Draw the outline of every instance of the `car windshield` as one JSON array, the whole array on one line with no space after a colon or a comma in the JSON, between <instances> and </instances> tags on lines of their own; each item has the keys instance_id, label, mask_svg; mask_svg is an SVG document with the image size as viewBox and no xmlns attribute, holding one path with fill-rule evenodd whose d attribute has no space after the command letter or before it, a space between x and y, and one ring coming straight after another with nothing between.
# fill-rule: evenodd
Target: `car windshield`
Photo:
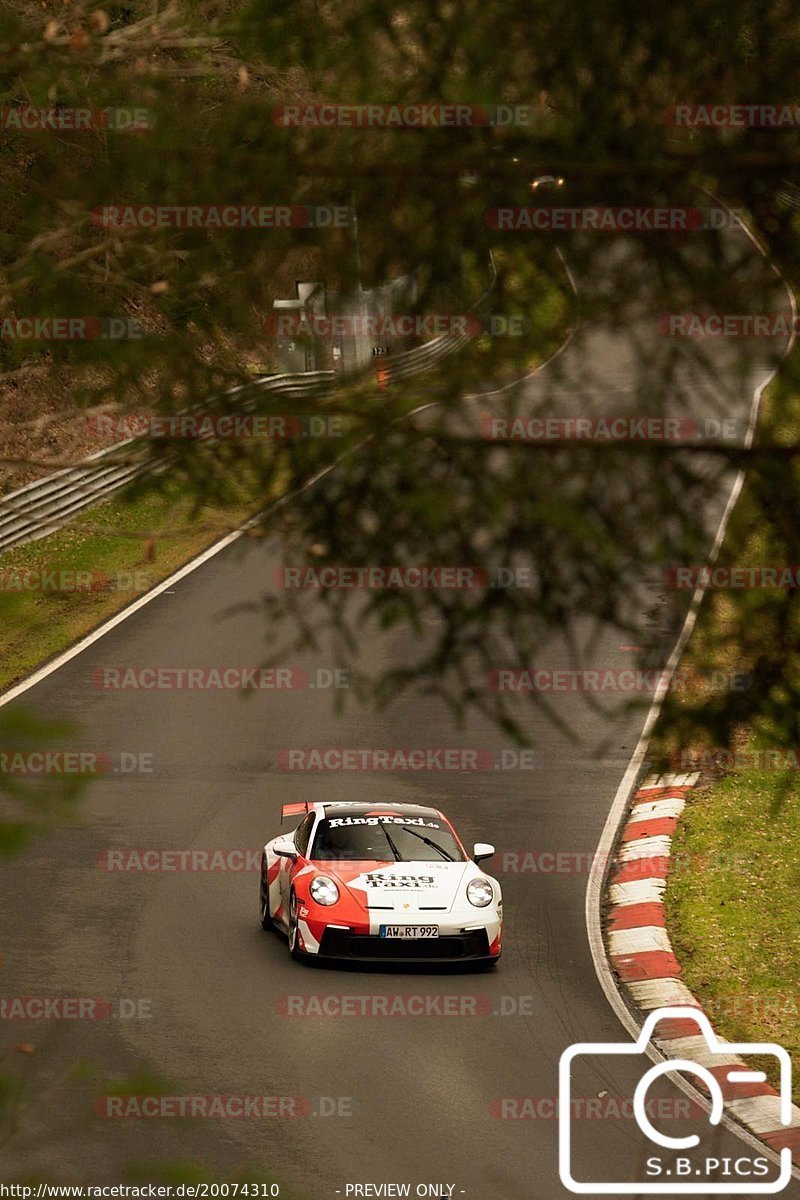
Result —
<instances>
[{"instance_id":1,"label":"car windshield","mask_svg":"<svg viewBox=\"0 0 800 1200\"><path fill-rule=\"evenodd\" d=\"M407 817L400 815L382 815L378 816L351 816L327 818L320 822L309 857L315 860L392 860L410 862L465 861L465 857L452 832L445 822L432 817Z\"/></svg>"}]
</instances>

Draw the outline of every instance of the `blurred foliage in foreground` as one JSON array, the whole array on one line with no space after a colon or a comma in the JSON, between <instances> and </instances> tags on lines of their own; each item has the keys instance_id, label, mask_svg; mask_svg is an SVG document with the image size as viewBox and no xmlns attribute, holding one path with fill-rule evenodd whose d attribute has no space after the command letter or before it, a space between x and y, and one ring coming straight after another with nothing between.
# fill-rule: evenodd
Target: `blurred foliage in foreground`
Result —
<instances>
[{"instance_id":1,"label":"blurred foliage in foreground","mask_svg":"<svg viewBox=\"0 0 800 1200\"><path fill-rule=\"evenodd\" d=\"M227 441L155 438L144 447L194 488L198 503L224 500L231 479L257 479L263 496L296 491L292 504L270 512L263 528L282 535L288 563L319 565L466 565L526 583L460 590L276 592L267 601L273 658L329 629L341 664L352 668L362 697L380 703L408 687L437 691L461 714L475 705L519 734L525 711L486 683L494 669L529 669L560 638L564 666L580 665L595 630L609 623L642 648L640 665L660 665L690 598L675 591L654 617L652 591L673 565L704 563L722 479L744 467L750 506L777 561L798 564L797 356L787 358L754 448L742 449L753 390L781 358L787 338L664 337L664 313L790 313L788 294L739 227L637 234L500 232L486 214L499 205L681 207L743 210L765 250L792 282L798 277L797 128L689 126L675 117L675 105L792 104L800 18L786 0L664 8L583 0L573 5L416 1L390 9L378 3L148 2L73 3L20 4L0 10L2 107L147 111L139 128L14 129L7 122L0 154L4 199L0 228L0 319L80 317L136 319L146 338L35 343L0 338L0 382L22 397L32 360L74 373L69 412L175 412L200 401L214 413L321 414L342 419L341 436ZM261 394L247 368L275 352L263 327L275 298L290 296L296 278L321 279L347 303L393 277L415 274L419 312L465 312L486 287L492 250L500 269L483 308L529 319L530 336L480 339L421 379L376 388L374 373L303 402ZM750 638L778 738L797 741L796 592L767 596L731 592L725 635L735 647ZM541 415L735 418L735 436L687 441L513 440L485 436L485 418ZM147 228L98 223L93 209L138 205L328 205L356 210L358 228ZM511 123L398 129L286 125L286 110L320 102L523 106L526 116ZM764 690L694 704L715 744L724 744ZM377 624L399 639L401 671L357 662L364 628ZM581 325L567 348L535 380L524 377L573 320L563 260L577 280ZM0 456L27 419L22 399L0 437ZM529 188L542 175L564 176L564 187Z\"/></svg>"}]
</instances>

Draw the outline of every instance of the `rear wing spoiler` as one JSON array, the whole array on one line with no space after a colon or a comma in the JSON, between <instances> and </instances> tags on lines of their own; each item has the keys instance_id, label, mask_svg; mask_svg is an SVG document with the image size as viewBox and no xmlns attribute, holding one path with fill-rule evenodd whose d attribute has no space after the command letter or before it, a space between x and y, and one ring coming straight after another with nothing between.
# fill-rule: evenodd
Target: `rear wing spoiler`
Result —
<instances>
[{"instance_id":1,"label":"rear wing spoiler","mask_svg":"<svg viewBox=\"0 0 800 1200\"><path fill-rule=\"evenodd\" d=\"M308 801L292 803L282 805L281 812L281 826L285 817L303 816L307 814L310 810Z\"/></svg>"}]
</instances>

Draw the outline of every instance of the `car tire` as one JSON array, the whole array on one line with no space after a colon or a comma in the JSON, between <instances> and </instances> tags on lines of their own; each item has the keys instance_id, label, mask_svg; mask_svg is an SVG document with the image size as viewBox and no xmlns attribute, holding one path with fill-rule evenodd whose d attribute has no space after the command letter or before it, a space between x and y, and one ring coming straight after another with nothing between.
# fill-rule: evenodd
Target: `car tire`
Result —
<instances>
[{"instance_id":1,"label":"car tire","mask_svg":"<svg viewBox=\"0 0 800 1200\"><path fill-rule=\"evenodd\" d=\"M269 888L266 878L266 862L263 856L260 874L259 897L259 913L261 926L264 931L275 932L275 926L269 911Z\"/></svg>"},{"instance_id":2,"label":"car tire","mask_svg":"<svg viewBox=\"0 0 800 1200\"><path fill-rule=\"evenodd\" d=\"M289 908L287 920L288 930L288 944L291 957L296 961L301 960L305 958L305 953L300 948L299 943L298 920L298 904L295 892L293 889L290 895Z\"/></svg>"}]
</instances>

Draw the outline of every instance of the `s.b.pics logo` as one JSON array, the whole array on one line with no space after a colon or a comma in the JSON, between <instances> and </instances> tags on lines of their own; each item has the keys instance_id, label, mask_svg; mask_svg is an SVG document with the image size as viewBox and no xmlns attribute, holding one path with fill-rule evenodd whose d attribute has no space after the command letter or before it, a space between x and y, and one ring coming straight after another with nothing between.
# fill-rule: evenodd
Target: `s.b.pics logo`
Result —
<instances>
[{"instance_id":1,"label":"s.b.pics logo","mask_svg":"<svg viewBox=\"0 0 800 1200\"><path fill-rule=\"evenodd\" d=\"M761 1128L778 1134L792 1124L791 1061L787 1051L775 1043L731 1043L718 1040L706 1015L693 1008L677 1006L658 1009L649 1014L635 1043L576 1043L562 1053L559 1066L559 1169L562 1183L571 1192L581 1194L635 1194L756 1195L784 1190L792 1175L792 1153L786 1144L780 1151L779 1171L766 1147L761 1155L748 1141L725 1155L720 1150L719 1126L727 1105L732 1116L745 1115L739 1110L744 1103L759 1106ZM575 1098L586 1080L596 1088L597 1076L605 1071L600 1056L619 1058L617 1078L633 1079L631 1115L645 1140L645 1150L630 1166L626 1180L594 1178L596 1174L609 1174L578 1141ZM708 1098L708 1105L692 1104L692 1132L652 1119L659 1108L648 1097L648 1090L664 1075L688 1075ZM679 1044L685 1055L651 1064L646 1053L658 1022L695 1023L698 1035L681 1037ZM778 1092L769 1087L762 1064L771 1057L777 1069ZM758 1056L758 1066L749 1064L744 1057Z\"/></svg>"}]
</instances>

